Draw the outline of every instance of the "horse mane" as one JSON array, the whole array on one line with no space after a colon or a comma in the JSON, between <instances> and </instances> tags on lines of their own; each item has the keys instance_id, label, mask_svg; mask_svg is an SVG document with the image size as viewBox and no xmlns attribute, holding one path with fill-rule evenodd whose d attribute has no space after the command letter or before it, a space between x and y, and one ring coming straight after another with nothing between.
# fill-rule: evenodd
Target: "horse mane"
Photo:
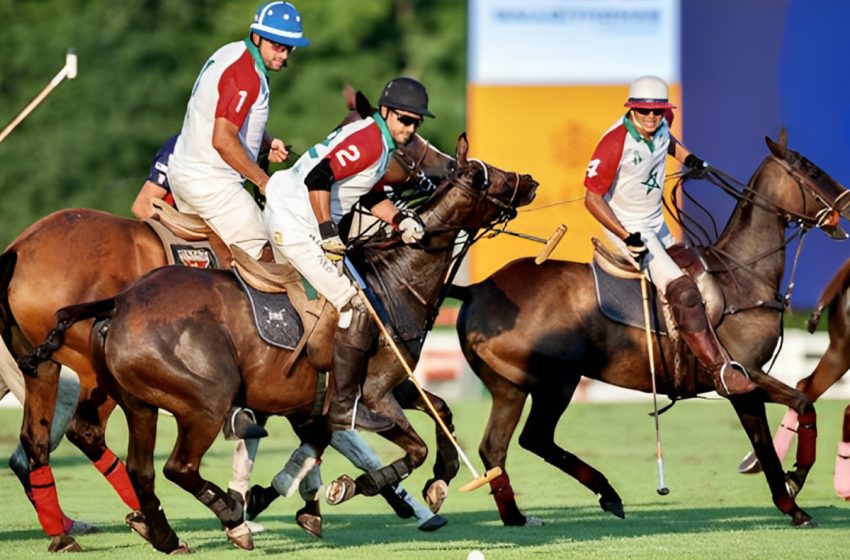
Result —
<instances>
[{"instance_id":1,"label":"horse mane","mask_svg":"<svg viewBox=\"0 0 850 560\"><path fill-rule=\"evenodd\" d=\"M818 324L824 309L832 304L843 292L847 290L850 283L850 260L847 260L827 285L819 299L815 309L812 313L807 323L807 329L810 333L814 332Z\"/></svg>"}]
</instances>

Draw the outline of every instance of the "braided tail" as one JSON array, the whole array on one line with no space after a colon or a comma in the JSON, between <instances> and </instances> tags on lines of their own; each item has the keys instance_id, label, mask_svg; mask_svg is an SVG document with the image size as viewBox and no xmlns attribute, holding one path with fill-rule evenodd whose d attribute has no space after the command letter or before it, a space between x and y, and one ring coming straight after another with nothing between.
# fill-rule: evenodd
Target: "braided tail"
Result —
<instances>
[{"instance_id":1,"label":"braided tail","mask_svg":"<svg viewBox=\"0 0 850 560\"><path fill-rule=\"evenodd\" d=\"M37 368L43 362L51 359L52 355L64 344L64 332L79 321L94 318L105 318L115 310L115 298L101 300L65 307L56 312L57 325L48 334L44 342L28 354L18 360L18 366L24 374L33 377L37 377Z\"/></svg>"}]
</instances>

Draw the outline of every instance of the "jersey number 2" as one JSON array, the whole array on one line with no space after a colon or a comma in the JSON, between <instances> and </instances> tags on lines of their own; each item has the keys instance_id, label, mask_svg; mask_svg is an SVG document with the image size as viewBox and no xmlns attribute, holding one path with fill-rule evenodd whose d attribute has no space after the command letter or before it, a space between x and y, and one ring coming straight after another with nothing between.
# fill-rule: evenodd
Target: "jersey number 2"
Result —
<instances>
[{"instance_id":1,"label":"jersey number 2","mask_svg":"<svg viewBox=\"0 0 850 560\"><path fill-rule=\"evenodd\" d=\"M360 155L359 148L358 150L357 146L352 144L353 145L348 146L347 150L341 150L336 153L336 156L341 167L345 167L347 164L346 160L349 162L353 162L359 159Z\"/></svg>"}]
</instances>

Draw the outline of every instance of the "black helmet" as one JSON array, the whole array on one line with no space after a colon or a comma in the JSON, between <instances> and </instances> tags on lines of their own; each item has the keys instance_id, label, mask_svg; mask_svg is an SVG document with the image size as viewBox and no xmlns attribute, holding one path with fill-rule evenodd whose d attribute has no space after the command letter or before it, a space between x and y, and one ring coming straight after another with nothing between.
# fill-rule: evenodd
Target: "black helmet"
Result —
<instances>
[{"instance_id":1,"label":"black helmet","mask_svg":"<svg viewBox=\"0 0 850 560\"><path fill-rule=\"evenodd\" d=\"M399 77L388 82L384 88L381 97L379 101L379 105L394 109L405 110L416 114L435 117L428 109L428 95L424 86L418 81L412 78L406 77Z\"/></svg>"}]
</instances>

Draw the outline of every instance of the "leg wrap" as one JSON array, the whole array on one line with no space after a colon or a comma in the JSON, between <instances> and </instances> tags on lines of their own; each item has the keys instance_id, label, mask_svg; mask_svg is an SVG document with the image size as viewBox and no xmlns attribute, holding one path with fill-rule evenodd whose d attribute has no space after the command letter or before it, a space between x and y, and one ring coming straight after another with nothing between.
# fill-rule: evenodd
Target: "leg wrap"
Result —
<instances>
[{"instance_id":1,"label":"leg wrap","mask_svg":"<svg viewBox=\"0 0 850 560\"><path fill-rule=\"evenodd\" d=\"M496 503L501 519L505 525L524 525L526 521L525 517L519 510L515 500L514 492L510 483L507 473L503 472L504 473L490 482L491 492Z\"/></svg>"},{"instance_id":2,"label":"leg wrap","mask_svg":"<svg viewBox=\"0 0 850 560\"><path fill-rule=\"evenodd\" d=\"M299 486L299 496L306 502L317 501L319 490L322 484L321 472L320 470L318 462L302 480Z\"/></svg>"},{"instance_id":3,"label":"leg wrap","mask_svg":"<svg viewBox=\"0 0 850 560\"><path fill-rule=\"evenodd\" d=\"M846 500L850 500L850 442L841 441L838 445L835 467L834 480L834 488L837 494Z\"/></svg>"},{"instance_id":4,"label":"leg wrap","mask_svg":"<svg viewBox=\"0 0 850 560\"><path fill-rule=\"evenodd\" d=\"M810 412L806 412L798 416L798 445L796 459L797 466L802 467L809 467L814 464L816 457L816 441L817 437L816 414L813 410Z\"/></svg>"},{"instance_id":5,"label":"leg wrap","mask_svg":"<svg viewBox=\"0 0 850 560\"><path fill-rule=\"evenodd\" d=\"M167 519L158 499L155 496L153 499L143 504L141 510L143 519L148 528L148 536L146 537L154 548L159 551L168 553L177 549L180 545L179 539L174 531L168 523Z\"/></svg>"},{"instance_id":6,"label":"leg wrap","mask_svg":"<svg viewBox=\"0 0 850 560\"><path fill-rule=\"evenodd\" d=\"M344 430L342 431L336 431L332 433L330 445L351 461L357 467L364 471L376 470L381 468L382 464L380 460L374 452L366 443L357 431L353 430Z\"/></svg>"},{"instance_id":7,"label":"leg wrap","mask_svg":"<svg viewBox=\"0 0 850 560\"><path fill-rule=\"evenodd\" d=\"M232 457L232 477L227 488L234 490L244 497L249 489L250 477L252 472L254 461L258 451L259 439L251 439L247 440L238 440L235 445Z\"/></svg>"},{"instance_id":8,"label":"leg wrap","mask_svg":"<svg viewBox=\"0 0 850 560\"><path fill-rule=\"evenodd\" d=\"M797 431L798 419L797 411L789 408L784 417L773 439L774 447L781 463L784 459Z\"/></svg>"},{"instance_id":9,"label":"leg wrap","mask_svg":"<svg viewBox=\"0 0 850 560\"><path fill-rule=\"evenodd\" d=\"M136 493L129 478L124 462L117 458L111 450L106 449L100 459L93 464L112 486L122 500L131 510L135 511L140 509L140 504Z\"/></svg>"},{"instance_id":10,"label":"leg wrap","mask_svg":"<svg viewBox=\"0 0 850 560\"><path fill-rule=\"evenodd\" d=\"M361 493L366 496L376 496L382 489L396 484L407 477L410 473L409 469L403 460L398 460L391 464L374 471L370 471L358 477L355 482Z\"/></svg>"},{"instance_id":11,"label":"leg wrap","mask_svg":"<svg viewBox=\"0 0 850 560\"><path fill-rule=\"evenodd\" d=\"M30 473L29 478L33 498L39 521L45 533L52 537L64 534L63 519L63 513L59 504L53 475L50 466L44 466Z\"/></svg>"},{"instance_id":12,"label":"leg wrap","mask_svg":"<svg viewBox=\"0 0 850 560\"><path fill-rule=\"evenodd\" d=\"M225 527L231 529L238 526L243 523L243 509L241 505L235 501L233 497L223 492L220 488L209 482L206 481L201 491L195 495L198 500L209 508L221 521Z\"/></svg>"},{"instance_id":13,"label":"leg wrap","mask_svg":"<svg viewBox=\"0 0 850 560\"><path fill-rule=\"evenodd\" d=\"M278 493L285 497L289 497L293 495L301 482L313 468L317 463L317 454L311 445L305 443L295 450L286 464L283 470L278 473L272 480L272 485Z\"/></svg>"}]
</instances>

